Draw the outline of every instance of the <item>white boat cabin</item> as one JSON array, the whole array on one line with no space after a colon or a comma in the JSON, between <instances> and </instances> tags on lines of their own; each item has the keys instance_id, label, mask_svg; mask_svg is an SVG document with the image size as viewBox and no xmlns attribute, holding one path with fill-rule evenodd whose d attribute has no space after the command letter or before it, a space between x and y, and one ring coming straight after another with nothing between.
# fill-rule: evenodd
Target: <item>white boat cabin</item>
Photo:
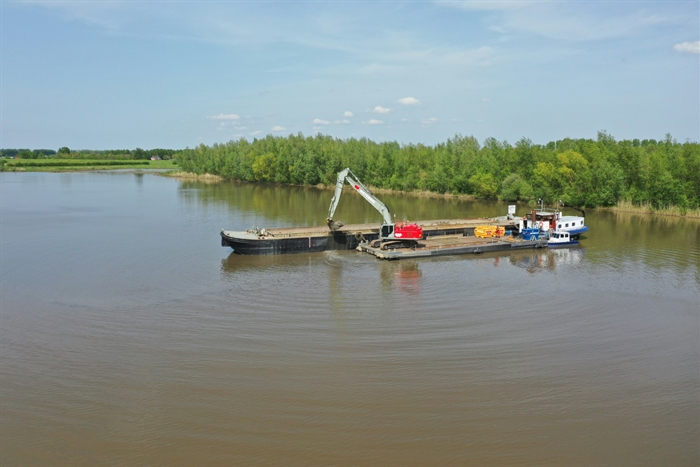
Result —
<instances>
[{"instance_id":1,"label":"white boat cabin","mask_svg":"<svg viewBox=\"0 0 700 467\"><path fill-rule=\"evenodd\" d=\"M542 231L566 231L573 235L577 235L589 230L585 225L585 218L580 216L565 216L559 211L534 210L520 219L519 224L520 232L525 228L537 228Z\"/></svg>"},{"instance_id":2,"label":"white boat cabin","mask_svg":"<svg viewBox=\"0 0 700 467\"><path fill-rule=\"evenodd\" d=\"M572 241L569 233L567 232L559 231L555 231L550 235L549 239L549 243L568 243Z\"/></svg>"}]
</instances>

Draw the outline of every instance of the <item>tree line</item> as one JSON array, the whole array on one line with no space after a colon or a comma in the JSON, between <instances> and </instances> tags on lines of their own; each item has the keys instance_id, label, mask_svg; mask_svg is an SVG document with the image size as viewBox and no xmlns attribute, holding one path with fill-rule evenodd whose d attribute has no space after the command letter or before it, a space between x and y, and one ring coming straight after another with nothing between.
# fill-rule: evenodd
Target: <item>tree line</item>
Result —
<instances>
[{"instance_id":1,"label":"tree line","mask_svg":"<svg viewBox=\"0 0 700 467\"><path fill-rule=\"evenodd\" d=\"M87 149L77 150L72 150L67 147L62 147L57 150L59 151L47 149L0 149L0 157L14 157L22 159L39 159L49 157L55 157L63 159L80 159L103 160L148 160L152 157L157 156L164 160L174 159L179 150L158 148L145 150L147 149L137 148L132 150L126 149L92 150Z\"/></svg>"},{"instance_id":2,"label":"tree line","mask_svg":"<svg viewBox=\"0 0 700 467\"><path fill-rule=\"evenodd\" d=\"M278 137L270 136L250 142L245 139L184 150L178 154L178 163L183 170L199 174L209 173L233 180L302 185L334 185L339 171L348 166L367 185L401 191L426 191L440 193L469 194L479 198L528 201L539 198L550 204L560 200L569 205L587 207L612 206L623 200L663 208L675 206L685 209L697 209L700 205L700 144L693 142L679 143L669 135L659 142L652 139L618 141L602 130L595 139L565 139L541 145L524 138L513 145L489 137L481 145L475 137L458 135L434 146L388 142L377 143L365 138L340 139L325 135L305 136L301 134Z\"/></svg>"},{"instance_id":3,"label":"tree line","mask_svg":"<svg viewBox=\"0 0 700 467\"><path fill-rule=\"evenodd\" d=\"M0 157L7 157L29 159L37 159L54 156L57 152L56 150L48 149L0 149Z\"/></svg>"}]
</instances>

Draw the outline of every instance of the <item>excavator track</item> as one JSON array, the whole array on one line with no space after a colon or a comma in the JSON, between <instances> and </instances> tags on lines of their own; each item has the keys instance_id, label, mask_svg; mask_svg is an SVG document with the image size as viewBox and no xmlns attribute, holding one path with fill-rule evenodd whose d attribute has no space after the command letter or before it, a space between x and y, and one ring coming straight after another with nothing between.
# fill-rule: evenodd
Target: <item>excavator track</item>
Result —
<instances>
[{"instance_id":1,"label":"excavator track","mask_svg":"<svg viewBox=\"0 0 700 467\"><path fill-rule=\"evenodd\" d=\"M379 248L384 251L392 249L405 248L415 248L418 244L418 242L414 240L393 240L383 241L379 240L379 241L375 240L374 242L378 242L378 246L374 246L374 248Z\"/></svg>"}]
</instances>

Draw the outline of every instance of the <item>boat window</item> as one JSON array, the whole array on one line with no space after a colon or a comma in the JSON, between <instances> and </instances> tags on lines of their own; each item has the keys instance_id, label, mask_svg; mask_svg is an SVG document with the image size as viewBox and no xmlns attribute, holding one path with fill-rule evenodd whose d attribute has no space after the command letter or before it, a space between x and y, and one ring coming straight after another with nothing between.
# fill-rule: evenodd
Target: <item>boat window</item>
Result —
<instances>
[{"instance_id":1,"label":"boat window","mask_svg":"<svg viewBox=\"0 0 700 467\"><path fill-rule=\"evenodd\" d=\"M562 224L558 224L558 228L561 228L562 226Z\"/></svg>"},{"instance_id":2,"label":"boat window","mask_svg":"<svg viewBox=\"0 0 700 467\"><path fill-rule=\"evenodd\" d=\"M567 223L566 222L565 227L569 227L569 224Z\"/></svg>"}]
</instances>

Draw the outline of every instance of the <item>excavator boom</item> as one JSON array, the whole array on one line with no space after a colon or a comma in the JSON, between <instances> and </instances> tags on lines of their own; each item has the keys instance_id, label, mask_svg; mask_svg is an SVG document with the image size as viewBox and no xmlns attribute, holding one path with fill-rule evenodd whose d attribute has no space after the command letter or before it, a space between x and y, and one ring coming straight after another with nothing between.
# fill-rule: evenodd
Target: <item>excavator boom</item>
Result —
<instances>
[{"instance_id":1,"label":"excavator boom","mask_svg":"<svg viewBox=\"0 0 700 467\"><path fill-rule=\"evenodd\" d=\"M392 224L390 212L387 206L373 195L370 190L359 181L355 175L347 168L338 174L335 191L329 208L327 220L329 227L333 222L333 217L339 202L343 187L346 180L356 191L376 209L379 211L383 218L384 224Z\"/></svg>"},{"instance_id":2,"label":"excavator boom","mask_svg":"<svg viewBox=\"0 0 700 467\"><path fill-rule=\"evenodd\" d=\"M423 228L416 224L395 224L392 220L390 212L387 206L373 195L370 190L359 181L348 167L338 174L335 191L328 212L327 223L332 232L343 226L340 222L332 221L341 196L345 181L346 181L367 201L383 216L383 223L380 228L379 239L373 241L374 244L382 248L392 245L397 247L400 245L415 245L416 241L423 238Z\"/></svg>"}]
</instances>

